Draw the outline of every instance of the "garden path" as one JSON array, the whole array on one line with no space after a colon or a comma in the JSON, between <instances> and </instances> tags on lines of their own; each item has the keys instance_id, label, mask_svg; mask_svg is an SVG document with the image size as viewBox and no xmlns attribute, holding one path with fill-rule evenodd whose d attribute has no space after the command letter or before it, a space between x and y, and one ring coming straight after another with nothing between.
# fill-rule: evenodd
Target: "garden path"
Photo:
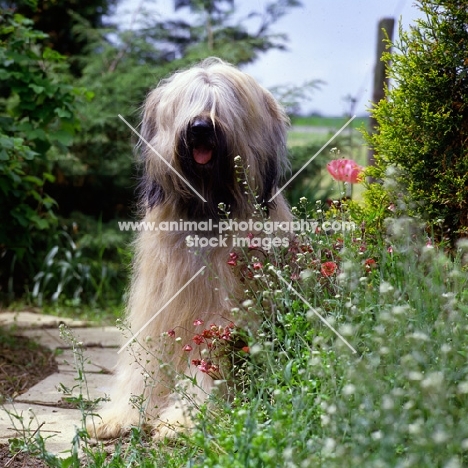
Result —
<instances>
[{"instance_id":1,"label":"garden path","mask_svg":"<svg viewBox=\"0 0 468 468\"><path fill-rule=\"evenodd\" d=\"M121 342L121 332L115 327L98 327L88 322L28 312L0 312L0 327L15 327L15 334L28 337L55 352L58 370L10 402L0 406L0 445L8 443L8 439L24 437L27 427L31 436L39 428L49 452L65 457L69 456L76 430L82 427L82 415L73 402L73 398L80 395L77 367L70 341L62 339L59 327L61 323L65 324L77 341L83 343L84 367L89 396L83 389L83 397L93 399L105 397L109 392L111 374L117 360L117 351ZM10 415L22 416L23 424L17 418ZM70 394L63 389L71 389Z\"/></svg>"}]
</instances>

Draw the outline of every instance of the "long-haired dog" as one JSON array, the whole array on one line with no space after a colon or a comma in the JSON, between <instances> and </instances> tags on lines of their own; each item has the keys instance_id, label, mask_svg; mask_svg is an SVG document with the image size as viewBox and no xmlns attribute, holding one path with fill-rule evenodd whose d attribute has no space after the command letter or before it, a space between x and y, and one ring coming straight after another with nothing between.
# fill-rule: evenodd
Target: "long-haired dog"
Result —
<instances>
[{"instance_id":1,"label":"long-haired dog","mask_svg":"<svg viewBox=\"0 0 468 468\"><path fill-rule=\"evenodd\" d=\"M225 207L223 216L239 221L253 219L255 205L273 221L290 221L292 215L281 193L269 202L278 189L279 180L287 166L286 133L288 118L273 96L251 77L219 59L211 58L190 69L176 73L149 93L145 102L141 130L142 140L139 145L145 167L141 190L144 221L157 227L169 222L220 220L219 206ZM112 438L143 422L153 427L156 437L165 437L184 427L191 427L190 405L203 403L213 390L213 379L205 373L199 372L194 375L190 354L183 347L192 340L194 320L202 320L207 323L227 324L232 318L232 309L242 300L243 290L240 278L228 263L231 246L208 246L194 250L188 247L186 237L198 234L216 240L219 234L216 230L194 232L155 229L140 232L137 239L132 282L128 301L127 324L133 334L139 334L128 348L121 353L109 401L100 413L99 422L88 426L89 432L98 438ZM186 398L173 391L184 374L193 376L182 392ZM236 165L239 156L247 178L240 177ZM175 330L180 340L167 339L168 330ZM192 279L203 266L207 266L206 270ZM254 200L249 192L246 187L250 187L254 193Z\"/></svg>"}]
</instances>

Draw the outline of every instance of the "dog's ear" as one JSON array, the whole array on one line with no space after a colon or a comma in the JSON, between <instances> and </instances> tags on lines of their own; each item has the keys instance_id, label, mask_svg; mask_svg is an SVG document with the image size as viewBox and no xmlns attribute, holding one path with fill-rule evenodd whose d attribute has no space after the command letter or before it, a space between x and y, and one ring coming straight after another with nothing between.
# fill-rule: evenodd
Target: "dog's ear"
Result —
<instances>
[{"instance_id":1,"label":"dog's ear","mask_svg":"<svg viewBox=\"0 0 468 468\"><path fill-rule=\"evenodd\" d=\"M156 206L162 203L165 199L165 194L162 186L147 176L143 176L138 187L140 203L145 207L151 209Z\"/></svg>"},{"instance_id":2,"label":"dog's ear","mask_svg":"<svg viewBox=\"0 0 468 468\"><path fill-rule=\"evenodd\" d=\"M275 158L268 158L264 167L263 180L263 184L262 191L259 196L259 203L267 208L274 208L274 202L269 203L268 200L273 196L273 190L278 187L279 179L279 170L278 165Z\"/></svg>"}]
</instances>

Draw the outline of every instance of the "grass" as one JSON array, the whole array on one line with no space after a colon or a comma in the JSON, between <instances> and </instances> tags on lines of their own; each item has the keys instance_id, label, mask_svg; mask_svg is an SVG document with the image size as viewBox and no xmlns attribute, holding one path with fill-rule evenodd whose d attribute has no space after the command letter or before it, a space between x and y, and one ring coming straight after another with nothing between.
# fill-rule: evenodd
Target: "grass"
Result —
<instances>
[{"instance_id":1,"label":"grass","mask_svg":"<svg viewBox=\"0 0 468 468\"><path fill-rule=\"evenodd\" d=\"M338 129L346 123L349 117L334 117L312 116L302 117L304 116L297 116L291 118L291 122L293 126L306 126ZM356 117L352 122L351 126L356 129L368 125L368 117Z\"/></svg>"},{"instance_id":2,"label":"grass","mask_svg":"<svg viewBox=\"0 0 468 468\"><path fill-rule=\"evenodd\" d=\"M160 466L171 467L344 467L460 467L468 465L468 370L466 344L468 325L468 294L466 270L462 266L468 260L468 244L462 243L451 258L441 248L431 245L423 228L417 221L407 218L389 219L386 232L370 237L360 230L339 232L307 232L287 251L277 251L259 264L259 259L238 258L247 273L245 302L239 308L258 315L262 323L260 329L247 331L249 357L235 364L236 384L229 402L213 397L212 405L200 408L196 427L189 436L183 436L175 443L152 444L142 429L136 428L124 445L117 443L115 454L106 457L102 446L91 447L83 430L77 434L89 467ZM349 219L345 207L341 205L325 214L322 205L309 205L303 200L295 212L302 218L340 221ZM49 456L49 466L78 466L75 453L67 462ZM85 417L90 411L84 406ZM358 352L353 352L344 340Z\"/></svg>"}]
</instances>

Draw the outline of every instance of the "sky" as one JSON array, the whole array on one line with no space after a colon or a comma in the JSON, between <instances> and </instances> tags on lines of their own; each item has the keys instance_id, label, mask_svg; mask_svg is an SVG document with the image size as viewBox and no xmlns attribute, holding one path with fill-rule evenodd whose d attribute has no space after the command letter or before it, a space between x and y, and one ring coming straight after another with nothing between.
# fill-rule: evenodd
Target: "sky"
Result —
<instances>
[{"instance_id":1,"label":"sky","mask_svg":"<svg viewBox=\"0 0 468 468\"><path fill-rule=\"evenodd\" d=\"M399 20L405 30L422 14L414 5L414 0L302 0L302 7L292 9L274 25L273 32L286 33L289 39L286 52L274 50L261 55L255 63L243 67L243 71L250 74L265 87L270 88L281 85L289 84L298 86L310 80L320 80L324 82L314 93L311 101L304 104L302 109L306 113L314 112L328 116L341 116L350 112L350 102L345 98L350 96L357 100L353 114L364 115L371 103L373 71L376 60L376 49L378 22L383 17L395 18L396 22L394 39L397 35ZM118 9L116 15L122 17L136 5L144 3L145 8L153 8L163 17L173 17L173 0L125 0ZM234 0L240 11L262 10L268 0Z\"/></svg>"}]
</instances>

